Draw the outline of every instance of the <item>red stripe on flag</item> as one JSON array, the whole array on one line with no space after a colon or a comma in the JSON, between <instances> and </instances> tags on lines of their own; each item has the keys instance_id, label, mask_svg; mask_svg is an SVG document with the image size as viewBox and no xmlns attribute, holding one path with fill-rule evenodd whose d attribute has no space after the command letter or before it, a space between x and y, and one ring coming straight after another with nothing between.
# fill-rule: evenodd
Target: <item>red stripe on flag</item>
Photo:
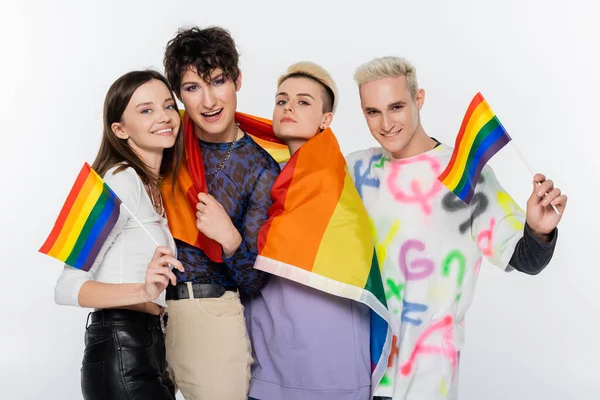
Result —
<instances>
[{"instance_id":1,"label":"red stripe on flag","mask_svg":"<svg viewBox=\"0 0 600 400\"><path fill-rule=\"evenodd\" d=\"M186 150L190 153L187 157L187 164L189 172L192 178L193 185L192 188L195 187L197 194L201 192L206 192L206 182L205 173L202 156L199 147L196 136L193 130L193 124L187 112L184 117L184 132L186 144ZM195 202L193 207L195 210Z\"/></svg>"},{"instance_id":2,"label":"red stripe on flag","mask_svg":"<svg viewBox=\"0 0 600 400\"><path fill-rule=\"evenodd\" d=\"M91 171L90 165L86 162L80 171L78 176L61 210L53 228L45 243L43 245L38 251L44 254L48 254L57 239L72 208L83 186Z\"/></svg>"},{"instance_id":3,"label":"red stripe on flag","mask_svg":"<svg viewBox=\"0 0 600 400\"><path fill-rule=\"evenodd\" d=\"M268 210L268 218L267 220L260 229L258 240L258 250L259 254L263 250L267 240L269 231L274 217L280 215L284 210L285 202L288 190L293 180L293 178L298 156L291 158L275 180L271 190L271 199L278 199L280 195L283 201L279 202L275 202ZM277 186L278 181L282 181L286 182L286 186Z\"/></svg>"},{"instance_id":4,"label":"red stripe on flag","mask_svg":"<svg viewBox=\"0 0 600 400\"><path fill-rule=\"evenodd\" d=\"M479 91L472 100L464 117L457 137L455 142L455 146L450 160L446 168L443 172L438 178L441 182L448 176L452 169L457 156L460 144L465 133L466 127L474 111L484 99Z\"/></svg>"}]
</instances>

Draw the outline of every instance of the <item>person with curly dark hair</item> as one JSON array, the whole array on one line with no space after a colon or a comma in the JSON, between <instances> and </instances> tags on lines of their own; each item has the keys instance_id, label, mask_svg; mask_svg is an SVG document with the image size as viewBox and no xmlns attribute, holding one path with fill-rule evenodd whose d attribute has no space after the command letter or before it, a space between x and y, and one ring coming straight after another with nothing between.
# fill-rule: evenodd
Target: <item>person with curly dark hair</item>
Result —
<instances>
[{"instance_id":1,"label":"person with curly dark hair","mask_svg":"<svg viewBox=\"0 0 600 400\"><path fill-rule=\"evenodd\" d=\"M186 399L246 399L253 359L240 295L256 295L265 284L269 275L254 268L257 253L259 229L267 218L267 212L272 203L270 190L280 171L278 162L236 123L237 94L242 84L242 75L238 66L239 56L235 43L228 31L218 27L200 28L181 29L167 45L164 59L165 73L177 96L184 103L183 130L185 141L185 157L175 178L165 180L161 189L170 226L177 245L178 257L186 271L181 273L176 271L177 285L168 287L166 296L170 319L166 335L167 357L171 377Z\"/></svg>"}]
</instances>

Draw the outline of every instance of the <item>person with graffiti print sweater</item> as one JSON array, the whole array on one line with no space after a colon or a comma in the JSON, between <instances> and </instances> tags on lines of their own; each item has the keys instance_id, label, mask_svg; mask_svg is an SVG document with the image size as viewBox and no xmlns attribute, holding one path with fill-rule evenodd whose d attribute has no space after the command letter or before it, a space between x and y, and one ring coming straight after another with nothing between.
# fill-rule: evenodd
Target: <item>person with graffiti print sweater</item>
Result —
<instances>
[{"instance_id":1,"label":"person with graffiti print sweater","mask_svg":"<svg viewBox=\"0 0 600 400\"><path fill-rule=\"evenodd\" d=\"M402 58L386 57L370 61L357 69L355 79L359 87L361 106L371 133L381 146L351 153L347 158L349 170L376 229L378 253L389 307L393 315L393 343L387 371L375 395L380 399L391 398L395 400L457 399L457 391L460 351L463 344L465 314L471 303L483 257L503 270L516 270L533 275L542 271L552 258L557 238L557 226L564 212L567 200L565 195L541 174L535 175L526 211L522 210L502 187L489 166L483 168L471 202L467 205L437 179L449 162L453 149L428 136L421 125L420 112L424 102L424 90L418 88L415 68Z\"/></svg>"}]
</instances>

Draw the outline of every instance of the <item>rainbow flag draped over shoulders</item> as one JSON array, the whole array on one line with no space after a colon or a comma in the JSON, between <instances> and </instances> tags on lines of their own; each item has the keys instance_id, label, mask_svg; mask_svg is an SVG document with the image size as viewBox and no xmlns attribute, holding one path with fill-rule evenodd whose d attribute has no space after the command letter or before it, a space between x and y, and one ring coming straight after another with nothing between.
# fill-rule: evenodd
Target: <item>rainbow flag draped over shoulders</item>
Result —
<instances>
[{"instance_id":1,"label":"rainbow flag draped over shoulders","mask_svg":"<svg viewBox=\"0 0 600 400\"><path fill-rule=\"evenodd\" d=\"M351 178L337 141L331 129L327 129L305 143L290 159L275 182L271 192L274 203L269 210L269 218L259 231L258 254L255 268L295 281L333 295L344 297L366 304L371 308L371 357L373 373L373 391L385 373L391 342L391 332L383 284L373 242L370 219Z\"/></svg>"},{"instance_id":2,"label":"rainbow flag draped over shoulders","mask_svg":"<svg viewBox=\"0 0 600 400\"><path fill-rule=\"evenodd\" d=\"M275 136L272 130L272 123L270 120L239 112L236 112L235 117L239 127L241 129L245 132L260 146L264 149L279 163L287 162L290 158L290 152L286 144Z\"/></svg>"},{"instance_id":3,"label":"rainbow flag draped over shoulders","mask_svg":"<svg viewBox=\"0 0 600 400\"><path fill-rule=\"evenodd\" d=\"M89 164L85 162L62 208L51 232L39 252L50 256L78 269L89 271L108 236L114 227L119 217L121 201L118 197L95 171L91 168Z\"/></svg>"},{"instance_id":4,"label":"rainbow flag draped over shoulders","mask_svg":"<svg viewBox=\"0 0 600 400\"><path fill-rule=\"evenodd\" d=\"M377 260L369 218L347 169L345 161L333 132L328 129L309 141L291 157L287 146L273 134L271 120L237 112L234 117L240 128L280 163L287 162L272 189L273 205L269 210L269 218L259 232L259 253L255 267L279 276L290 279L325 292L367 304L371 309L371 352L373 384L372 391L377 387L385 371L391 346L391 328L380 270ZM203 236L195 227L197 194L206 187L201 154L191 121L187 114L182 113L185 139L185 155L175 183L168 177L161 188L170 228L174 237L201 249L216 262L221 258L222 250L217 243Z\"/></svg>"},{"instance_id":5,"label":"rainbow flag draped over shoulders","mask_svg":"<svg viewBox=\"0 0 600 400\"><path fill-rule=\"evenodd\" d=\"M196 208L198 201L198 194L207 190L203 160L190 116L182 110L181 114L183 127L182 132L184 136L184 152L177 175L174 182L171 175L165 177L160 187L164 208L173 237L204 251L209 258L216 262L222 262L222 248L217 242L209 238L199 231L196 226Z\"/></svg>"},{"instance_id":6,"label":"rainbow flag draped over shoulders","mask_svg":"<svg viewBox=\"0 0 600 400\"><path fill-rule=\"evenodd\" d=\"M207 186L203 161L198 141L193 128L193 123L187 113L183 109L181 113L185 147L183 158L175 182L170 175L165 178L161 186L161 193L167 217L172 234L175 238L200 249L214 262L222 262L222 249L219 243L207 237L196 228L196 206L198 202L198 194L207 190ZM265 120L240 113L236 113L236 119L242 129L277 160L281 163L289 158L289 152L286 145L273 135L272 130L266 124Z\"/></svg>"},{"instance_id":7,"label":"rainbow flag draped over shoulders","mask_svg":"<svg viewBox=\"0 0 600 400\"><path fill-rule=\"evenodd\" d=\"M511 138L487 102L483 97L481 93L477 93L472 100L463 119L449 164L438 178L445 186L467 204L469 204L474 194L475 188L483 167L497 152L510 142Z\"/></svg>"}]
</instances>

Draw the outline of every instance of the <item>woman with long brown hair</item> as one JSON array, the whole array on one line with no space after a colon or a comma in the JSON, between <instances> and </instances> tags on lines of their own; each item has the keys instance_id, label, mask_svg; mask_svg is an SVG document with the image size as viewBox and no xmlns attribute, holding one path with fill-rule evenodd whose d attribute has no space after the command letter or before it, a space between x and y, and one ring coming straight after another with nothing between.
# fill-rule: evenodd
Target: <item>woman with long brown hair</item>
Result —
<instances>
[{"instance_id":1,"label":"woman with long brown hair","mask_svg":"<svg viewBox=\"0 0 600 400\"><path fill-rule=\"evenodd\" d=\"M173 92L165 78L156 71L131 71L115 81L107 92L104 105L104 125L102 141L93 168L104 180L122 202L118 220L89 271L74 268L66 264L55 288L55 300L58 304L94 308L88 316L85 335L85 349L81 371L81 386L84 399L131 399L136 398L175 399L174 386L166 370L164 334L166 321L164 291L169 282L177 283L170 266L183 271L181 263L176 259L174 242L166 221L159 185L163 178L176 172L183 147L182 137L179 133L181 122Z\"/></svg>"}]
</instances>

